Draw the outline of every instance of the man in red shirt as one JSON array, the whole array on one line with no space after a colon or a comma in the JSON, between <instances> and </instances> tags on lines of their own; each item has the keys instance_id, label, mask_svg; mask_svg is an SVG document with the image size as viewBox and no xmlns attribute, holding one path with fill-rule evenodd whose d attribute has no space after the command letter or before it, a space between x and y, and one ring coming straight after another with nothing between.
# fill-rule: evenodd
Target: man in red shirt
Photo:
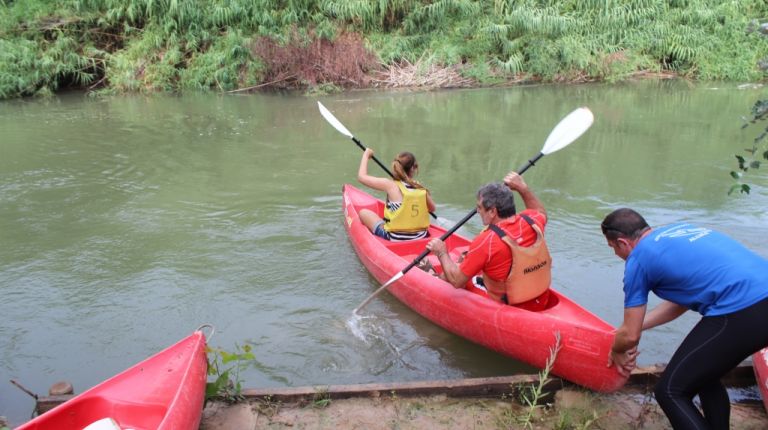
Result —
<instances>
[{"instance_id":1,"label":"man in red shirt","mask_svg":"<svg viewBox=\"0 0 768 430\"><path fill-rule=\"evenodd\" d=\"M477 194L477 210L486 228L472 242L466 255L460 264L455 263L446 251L445 243L438 238L432 239L426 247L439 259L443 270L442 277L456 288L464 288L468 285L483 286L487 291L487 296L494 300L532 310L546 309L549 298L549 288L551 280L551 258L547 249L543 234L547 220L545 210L541 202L529 188L521 176L511 171L504 179L504 184L492 183L481 187ZM516 214L512 190L521 195L526 208L521 214Z\"/></svg>"}]
</instances>

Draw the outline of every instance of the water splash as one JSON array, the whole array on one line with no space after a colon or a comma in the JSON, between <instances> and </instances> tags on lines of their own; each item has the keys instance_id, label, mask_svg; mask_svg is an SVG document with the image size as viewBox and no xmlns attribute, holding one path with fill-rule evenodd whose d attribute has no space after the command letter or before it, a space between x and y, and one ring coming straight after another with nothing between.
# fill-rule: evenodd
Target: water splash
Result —
<instances>
[{"instance_id":1,"label":"water splash","mask_svg":"<svg viewBox=\"0 0 768 430\"><path fill-rule=\"evenodd\" d=\"M366 328L364 322L364 317L354 311L346 323L346 327L351 331L353 335L367 344L368 344Z\"/></svg>"},{"instance_id":2,"label":"water splash","mask_svg":"<svg viewBox=\"0 0 768 430\"><path fill-rule=\"evenodd\" d=\"M381 352L382 347L389 351L389 354L383 354L392 357L383 368L373 372L378 375L383 373L393 366L397 364L413 370L415 367L403 359L403 353L408 350L414 345L409 346L403 350L390 340L394 336L391 332L392 327L387 324L382 324L382 320L373 316L363 316L355 312L353 312L349 319L346 320L346 326L352 333L357 338L365 343L367 347L372 348Z\"/></svg>"}]
</instances>

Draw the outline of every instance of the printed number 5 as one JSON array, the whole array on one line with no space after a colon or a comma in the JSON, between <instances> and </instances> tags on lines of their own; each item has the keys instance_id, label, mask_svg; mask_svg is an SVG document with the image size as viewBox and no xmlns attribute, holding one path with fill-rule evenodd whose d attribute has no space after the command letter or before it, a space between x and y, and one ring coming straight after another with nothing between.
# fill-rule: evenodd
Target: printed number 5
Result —
<instances>
[{"instance_id":1,"label":"printed number 5","mask_svg":"<svg viewBox=\"0 0 768 430\"><path fill-rule=\"evenodd\" d=\"M417 217L419 214L419 210L417 205L415 204L413 204L411 210L411 216L413 217Z\"/></svg>"}]
</instances>

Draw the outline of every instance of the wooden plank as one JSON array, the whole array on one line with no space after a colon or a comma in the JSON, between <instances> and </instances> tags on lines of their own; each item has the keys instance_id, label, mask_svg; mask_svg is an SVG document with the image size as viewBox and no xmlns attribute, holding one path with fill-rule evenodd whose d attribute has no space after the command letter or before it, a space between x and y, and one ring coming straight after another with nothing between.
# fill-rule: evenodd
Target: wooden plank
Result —
<instances>
[{"instance_id":1,"label":"wooden plank","mask_svg":"<svg viewBox=\"0 0 768 430\"><path fill-rule=\"evenodd\" d=\"M269 399L273 401L292 402L306 400L312 400L320 396L333 399L357 397L408 396L441 395L452 397L472 397L497 396L516 393L520 387L538 383L538 375L517 375L513 376L446 380L423 381L392 383L379 383L348 385L312 386L281 388L244 389L242 393L244 397L256 399ZM553 378L546 384L546 391L554 392L560 389L565 384L558 378Z\"/></svg>"}]
</instances>

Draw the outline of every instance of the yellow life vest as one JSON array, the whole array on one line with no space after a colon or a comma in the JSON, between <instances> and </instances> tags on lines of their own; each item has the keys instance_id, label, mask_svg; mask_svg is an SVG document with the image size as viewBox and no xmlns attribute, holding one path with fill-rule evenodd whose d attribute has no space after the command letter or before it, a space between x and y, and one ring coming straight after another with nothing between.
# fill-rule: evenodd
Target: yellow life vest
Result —
<instances>
[{"instance_id":1,"label":"yellow life vest","mask_svg":"<svg viewBox=\"0 0 768 430\"><path fill-rule=\"evenodd\" d=\"M536 242L528 247L521 247L500 228L496 226L489 226L511 249L513 259L509 274L505 280L501 281L494 280L487 276L482 277L490 296L501 300L501 294L506 294L507 304L518 304L535 298L541 295L551 286L551 264L552 260L542 233L539 227L527 216L521 215L537 234Z\"/></svg>"},{"instance_id":2,"label":"yellow life vest","mask_svg":"<svg viewBox=\"0 0 768 430\"><path fill-rule=\"evenodd\" d=\"M429 213L425 189L414 189L408 188L400 181L395 181L404 197L400 206L397 210L391 211L385 204L384 215L385 224L384 229L388 232L416 232L426 230L430 224Z\"/></svg>"}]
</instances>

